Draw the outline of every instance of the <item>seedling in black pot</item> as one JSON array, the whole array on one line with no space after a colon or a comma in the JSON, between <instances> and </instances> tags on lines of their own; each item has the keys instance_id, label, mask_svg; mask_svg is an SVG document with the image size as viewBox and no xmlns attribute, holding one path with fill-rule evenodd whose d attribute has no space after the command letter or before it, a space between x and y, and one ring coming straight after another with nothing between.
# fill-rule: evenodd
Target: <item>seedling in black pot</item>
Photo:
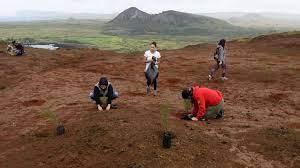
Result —
<instances>
[{"instance_id":1,"label":"seedling in black pot","mask_svg":"<svg viewBox=\"0 0 300 168\"><path fill-rule=\"evenodd\" d=\"M52 123L55 127L56 125L56 135L58 135L59 136L64 134L65 132L65 128L63 124L59 123L58 118L57 120L57 116L54 112L50 111L47 107L47 109L44 109L42 113L42 116Z\"/></svg>"}]
</instances>

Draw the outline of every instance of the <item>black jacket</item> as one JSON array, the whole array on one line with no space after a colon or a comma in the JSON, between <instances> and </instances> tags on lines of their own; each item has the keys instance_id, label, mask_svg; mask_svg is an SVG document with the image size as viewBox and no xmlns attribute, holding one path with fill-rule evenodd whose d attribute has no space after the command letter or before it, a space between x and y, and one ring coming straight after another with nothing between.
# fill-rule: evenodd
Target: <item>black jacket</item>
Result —
<instances>
[{"instance_id":1,"label":"black jacket","mask_svg":"<svg viewBox=\"0 0 300 168\"><path fill-rule=\"evenodd\" d=\"M108 90L106 95L102 94L106 92L107 91L103 91L101 92L99 87L97 86L94 87L94 97L97 105L101 104L100 103L100 97L108 97L107 103L110 104L112 103L113 93L113 88L111 84L110 84L107 89L108 89Z\"/></svg>"},{"instance_id":2,"label":"black jacket","mask_svg":"<svg viewBox=\"0 0 300 168\"><path fill-rule=\"evenodd\" d=\"M15 43L15 48L19 50L22 50L23 51L24 49L23 45L19 43L17 43L16 45Z\"/></svg>"}]
</instances>

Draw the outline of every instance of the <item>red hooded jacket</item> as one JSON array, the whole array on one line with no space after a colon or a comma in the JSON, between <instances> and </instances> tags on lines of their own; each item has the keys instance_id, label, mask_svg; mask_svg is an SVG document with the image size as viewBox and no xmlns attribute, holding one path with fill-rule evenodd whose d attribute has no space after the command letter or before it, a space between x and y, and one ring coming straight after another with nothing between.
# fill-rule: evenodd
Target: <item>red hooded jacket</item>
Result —
<instances>
[{"instance_id":1,"label":"red hooded jacket","mask_svg":"<svg viewBox=\"0 0 300 168\"><path fill-rule=\"evenodd\" d=\"M222 98L222 94L220 91L209 89L204 87L194 86L193 89L193 103L194 105L192 113L197 119L199 119L205 115L206 111L207 108L211 106L215 106L219 104L221 102Z\"/></svg>"}]
</instances>

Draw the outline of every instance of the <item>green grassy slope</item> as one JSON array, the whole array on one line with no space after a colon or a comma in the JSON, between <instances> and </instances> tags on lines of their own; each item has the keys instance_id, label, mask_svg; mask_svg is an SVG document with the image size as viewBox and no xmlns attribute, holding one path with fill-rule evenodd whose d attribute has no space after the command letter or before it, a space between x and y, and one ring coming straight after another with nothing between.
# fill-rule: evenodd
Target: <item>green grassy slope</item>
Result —
<instances>
[{"instance_id":1,"label":"green grassy slope","mask_svg":"<svg viewBox=\"0 0 300 168\"><path fill-rule=\"evenodd\" d=\"M11 39L16 39L28 44L49 43L55 43L81 45L83 46L99 48L107 50L114 50L120 52L128 52L141 51L145 50L151 41L157 41L159 45L159 49L172 49L181 48L187 45L189 45L207 42L215 42L221 38L231 38L240 37L240 35L224 34L194 35L161 35L157 34L149 35L121 35L123 36L108 35L103 33L103 27L107 21L99 20L66 20L62 21L49 21L14 23L0 23L0 40L8 41ZM252 36L258 35L256 33Z\"/></svg>"}]
</instances>

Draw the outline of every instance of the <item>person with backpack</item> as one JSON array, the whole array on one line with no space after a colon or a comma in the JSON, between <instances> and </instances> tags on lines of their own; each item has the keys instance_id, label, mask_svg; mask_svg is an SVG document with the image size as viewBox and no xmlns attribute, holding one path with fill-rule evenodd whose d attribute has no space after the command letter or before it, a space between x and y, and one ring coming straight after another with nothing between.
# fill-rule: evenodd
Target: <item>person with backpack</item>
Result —
<instances>
[{"instance_id":1,"label":"person with backpack","mask_svg":"<svg viewBox=\"0 0 300 168\"><path fill-rule=\"evenodd\" d=\"M7 51L10 55L21 56L25 53L24 48L24 46L20 43L15 42L17 41L12 41L12 44L10 45L8 45Z\"/></svg>"},{"instance_id":2,"label":"person with backpack","mask_svg":"<svg viewBox=\"0 0 300 168\"><path fill-rule=\"evenodd\" d=\"M144 71L147 82L146 81L147 86L146 91L147 95L150 95L150 88L153 83L154 89L154 96L157 96L157 81L159 73L158 68L159 61L158 61L161 57L160 52L157 51L157 44L156 42L152 42L150 45L150 50L146 51L144 55L145 59L146 66Z\"/></svg>"},{"instance_id":3,"label":"person with backpack","mask_svg":"<svg viewBox=\"0 0 300 168\"><path fill-rule=\"evenodd\" d=\"M95 86L93 91L90 94L90 98L94 101L96 102L97 107L99 111L103 111L104 108L107 112L108 111L112 108L116 108L116 105L112 106L112 100L118 98L118 93L114 91L112 84L110 83L106 77L101 77L99 81Z\"/></svg>"},{"instance_id":4,"label":"person with backpack","mask_svg":"<svg viewBox=\"0 0 300 168\"><path fill-rule=\"evenodd\" d=\"M223 108L224 102L223 96L221 92L217 90L213 90L205 87L201 87L196 85L192 87L184 89L182 92L182 97L183 99L191 101L193 105L193 108L190 114L189 114L185 117L182 119L186 119L196 121L200 120L202 121L206 120L210 118L220 119L224 116L224 112Z\"/></svg>"},{"instance_id":5,"label":"person with backpack","mask_svg":"<svg viewBox=\"0 0 300 168\"><path fill-rule=\"evenodd\" d=\"M227 80L228 78L226 76L226 62L225 47L226 41L225 39L221 39L218 44L216 50L214 54L214 59L216 62L212 67L210 73L208 77L209 80L211 80L213 79L216 72L221 66L222 70L222 75L221 79L223 80Z\"/></svg>"}]
</instances>

